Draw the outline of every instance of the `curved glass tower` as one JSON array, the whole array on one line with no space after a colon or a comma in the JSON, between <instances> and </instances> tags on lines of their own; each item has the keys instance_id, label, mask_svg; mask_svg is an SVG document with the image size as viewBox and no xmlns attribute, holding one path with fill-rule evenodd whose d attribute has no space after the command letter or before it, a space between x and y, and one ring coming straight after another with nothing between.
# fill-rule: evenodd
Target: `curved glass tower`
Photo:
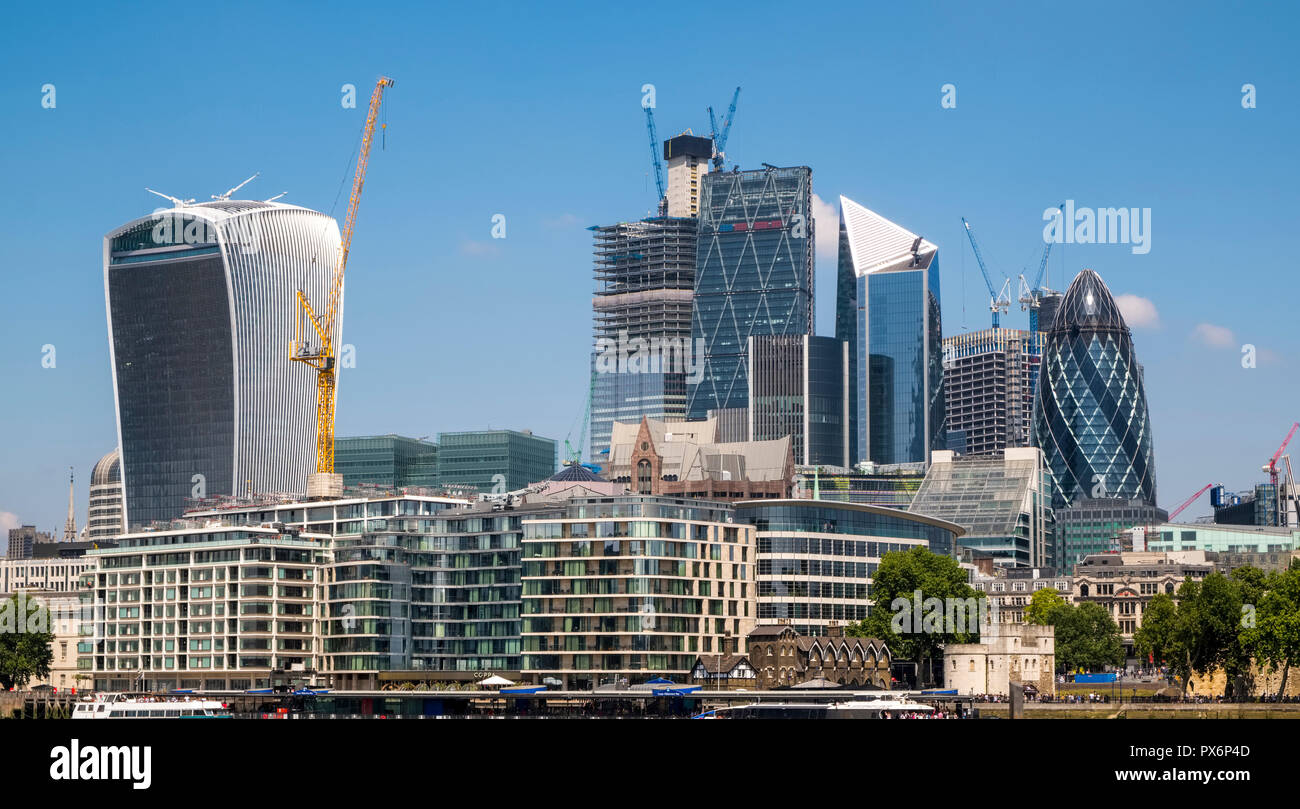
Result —
<instances>
[{"instance_id":1,"label":"curved glass tower","mask_svg":"<svg viewBox=\"0 0 1300 809\"><path fill-rule=\"evenodd\" d=\"M337 222L325 214L282 203L224 200L160 210L111 231L104 239L104 277L124 495L123 523L129 528L179 517L193 499L251 491L261 493L302 493L315 466L316 375L289 360L299 288L314 301L324 301L338 256L340 237ZM341 307L336 326L341 332Z\"/></svg>"},{"instance_id":2,"label":"curved glass tower","mask_svg":"<svg viewBox=\"0 0 1300 809\"><path fill-rule=\"evenodd\" d=\"M1152 436L1141 368L1137 363L1130 332L1107 286L1093 270L1085 269L1077 275L1062 299L1046 339L1034 413L1034 443L1043 450L1057 485L1054 506L1061 508L1089 500L1136 501L1145 506L1156 506L1156 488Z\"/></svg>"}]
</instances>

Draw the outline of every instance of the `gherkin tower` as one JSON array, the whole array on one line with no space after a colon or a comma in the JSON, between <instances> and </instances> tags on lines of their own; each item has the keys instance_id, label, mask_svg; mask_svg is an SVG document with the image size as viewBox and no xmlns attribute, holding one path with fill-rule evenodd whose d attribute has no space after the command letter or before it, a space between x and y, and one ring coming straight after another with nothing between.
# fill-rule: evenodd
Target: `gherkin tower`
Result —
<instances>
[{"instance_id":1,"label":"gherkin tower","mask_svg":"<svg viewBox=\"0 0 1300 809\"><path fill-rule=\"evenodd\" d=\"M1076 277L1065 294L1046 338L1034 414L1034 441L1044 452L1056 482L1055 508L1063 508L1090 500L1127 501L1133 505L1156 506L1156 487L1152 434L1141 368L1137 361L1129 330L1109 289L1095 271L1085 269Z\"/></svg>"}]
</instances>

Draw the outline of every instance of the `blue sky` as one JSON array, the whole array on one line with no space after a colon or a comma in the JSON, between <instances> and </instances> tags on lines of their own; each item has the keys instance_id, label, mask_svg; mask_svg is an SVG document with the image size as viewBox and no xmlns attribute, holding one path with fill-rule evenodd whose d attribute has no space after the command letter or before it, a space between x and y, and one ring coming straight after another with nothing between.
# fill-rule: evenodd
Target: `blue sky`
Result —
<instances>
[{"instance_id":1,"label":"blue sky","mask_svg":"<svg viewBox=\"0 0 1300 809\"><path fill-rule=\"evenodd\" d=\"M1208 481L1245 489L1297 418L1295 290L1290 278L1300 175L1294 144L1300 101L1295 75L1296 9L1280 4L1230 10L1198 3L1056 5L940 3L547 4L441 5L391 3L111 7L94 3L12 8L0 37L5 194L0 205L0 525L27 522L62 530L68 466L78 471L77 522L84 525L89 468L116 443L100 255L105 231L157 207L144 186L203 200L260 171L246 192L343 215L348 197L340 197L370 88L381 73L398 80L386 99L387 135L373 155L349 265L344 341L356 346L357 365L340 380L338 434L397 432L414 436L485 427L527 428L560 440L577 428L585 402L590 335L590 224L640 218L654 205L640 87L656 85L659 135L708 132L707 106L724 109L735 86L744 86L728 149L730 162L812 166L817 197L832 205L842 193L940 245L945 334L988 326L987 296L959 220L969 218L995 274L1016 275L1038 262L1044 209L1070 198L1079 206L1151 208L1151 251L1135 256L1126 245L1069 245L1054 252L1050 278L1059 289L1082 267L1097 269L1116 295L1134 296L1134 336L1151 403L1161 504L1171 508ZM834 254L821 250L817 273L819 333L834 331ZM340 86L357 85L358 108L342 109ZM1241 368L1243 343L1258 346L1259 366ZM941 109L941 86L955 84L957 107ZM506 239L491 239L492 216L506 215ZM1257 108L1242 108L1242 85L1255 85ZM42 85L55 85L56 108L42 108ZM41 367L45 344L56 347L56 367ZM1204 499L1183 516L1209 513ZM1017 307L1004 322L1025 325Z\"/></svg>"}]
</instances>

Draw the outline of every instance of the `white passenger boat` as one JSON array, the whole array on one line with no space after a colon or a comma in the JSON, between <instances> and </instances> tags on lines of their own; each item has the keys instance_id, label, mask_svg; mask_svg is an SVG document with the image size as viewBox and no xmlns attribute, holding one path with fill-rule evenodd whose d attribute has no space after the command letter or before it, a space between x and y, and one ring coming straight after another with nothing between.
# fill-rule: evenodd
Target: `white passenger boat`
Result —
<instances>
[{"instance_id":1,"label":"white passenger boat","mask_svg":"<svg viewBox=\"0 0 1300 809\"><path fill-rule=\"evenodd\" d=\"M91 698L75 703L72 719L148 719L231 718L232 714L224 703L220 701L189 696L168 694L131 694L110 692L96 694Z\"/></svg>"},{"instance_id":2,"label":"white passenger boat","mask_svg":"<svg viewBox=\"0 0 1300 809\"><path fill-rule=\"evenodd\" d=\"M830 702L801 701L796 699L778 702L757 702L744 705L721 707L700 715L694 718L737 719L851 719L874 718L901 718L911 716L928 716L935 710L932 706L900 697L896 698L856 698Z\"/></svg>"}]
</instances>

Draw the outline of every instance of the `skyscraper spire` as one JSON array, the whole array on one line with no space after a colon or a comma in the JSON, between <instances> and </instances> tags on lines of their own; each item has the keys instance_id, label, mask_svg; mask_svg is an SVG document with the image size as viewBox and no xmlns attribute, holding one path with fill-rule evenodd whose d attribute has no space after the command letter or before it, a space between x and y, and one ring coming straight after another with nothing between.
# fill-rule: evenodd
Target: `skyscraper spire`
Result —
<instances>
[{"instance_id":1,"label":"skyscraper spire","mask_svg":"<svg viewBox=\"0 0 1300 809\"><path fill-rule=\"evenodd\" d=\"M74 474L73 467L70 467L70 480L68 512L63 539L64 542L72 542L76 541L76 527L74 505Z\"/></svg>"}]
</instances>

